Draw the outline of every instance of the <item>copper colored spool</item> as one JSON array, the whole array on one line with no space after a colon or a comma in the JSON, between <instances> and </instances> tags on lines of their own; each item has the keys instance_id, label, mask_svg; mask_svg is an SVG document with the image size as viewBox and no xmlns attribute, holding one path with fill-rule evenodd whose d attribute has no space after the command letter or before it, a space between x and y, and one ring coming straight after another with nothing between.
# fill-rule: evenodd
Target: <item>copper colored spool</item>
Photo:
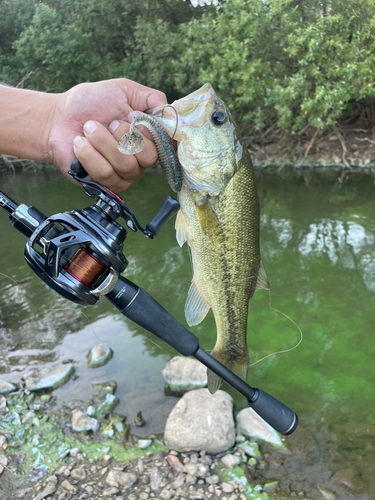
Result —
<instances>
[{"instance_id":1,"label":"copper colored spool","mask_svg":"<svg viewBox=\"0 0 375 500\"><path fill-rule=\"evenodd\" d=\"M84 285L88 287L94 284L101 274L106 270L106 266L90 254L83 248L81 246L76 252L73 256L70 262L66 265L64 269L72 276Z\"/></svg>"}]
</instances>

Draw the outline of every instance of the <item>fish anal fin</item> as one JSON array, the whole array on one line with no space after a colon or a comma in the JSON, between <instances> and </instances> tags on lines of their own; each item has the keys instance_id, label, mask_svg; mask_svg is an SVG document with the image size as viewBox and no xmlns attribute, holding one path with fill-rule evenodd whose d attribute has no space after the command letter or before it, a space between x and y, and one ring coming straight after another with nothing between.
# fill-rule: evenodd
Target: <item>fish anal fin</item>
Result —
<instances>
[{"instance_id":1,"label":"fish anal fin","mask_svg":"<svg viewBox=\"0 0 375 500\"><path fill-rule=\"evenodd\" d=\"M263 263L261 260L260 267L258 273L256 286L255 291L255 292L263 289L268 290L270 289L270 285L268 281L264 267Z\"/></svg>"},{"instance_id":2,"label":"fish anal fin","mask_svg":"<svg viewBox=\"0 0 375 500\"><path fill-rule=\"evenodd\" d=\"M221 351L213 349L215 350L211 352L212 356L223 364L235 374L246 382L249 363L249 359L247 351L240 359L232 360L227 360L225 356ZM214 393L219 389L223 382L223 381L218 375L211 371L212 370L207 369L207 373L208 389L212 395Z\"/></svg>"},{"instance_id":3,"label":"fish anal fin","mask_svg":"<svg viewBox=\"0 0 375 500\"><path fill-rule=\"evenodd\" d=\"M193 276L193 278L188 294L185 306L185 314L186 320L189 326L194 326L199 324L205 317L209 311L210 307L204 299L199 291Z\"/></svg>"},{"instance_id":4,"label":"fish anal fin","mask_svg":"<svg viewBox=\"0 0 375 500\"><path fill-rule=\"evenodd\" d=\"M181 248L185 242L186 242L188 238L187 229L186 219L185 215L182 210L181 208L177 214L175 225L176 233L176 238L178 243Z\"/></svg>"}]
</instances>

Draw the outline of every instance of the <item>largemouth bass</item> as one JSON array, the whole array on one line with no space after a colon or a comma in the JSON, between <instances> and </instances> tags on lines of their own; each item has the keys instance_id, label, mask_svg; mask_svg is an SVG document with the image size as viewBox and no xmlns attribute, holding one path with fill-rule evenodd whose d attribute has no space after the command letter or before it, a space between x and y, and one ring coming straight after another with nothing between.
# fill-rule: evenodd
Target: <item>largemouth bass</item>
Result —
<instances>
[{"instance_id":1,"label":"largemouth bass","mask_svg":"<svg viewBox=\"0 0 375 500\"><path fill-rule=\"evenodd\" d=\"M163 107L150 110L150 114L159 122L167 133L178 142L177 154L182 167L183 181L178 196L181 208L176 218L176 235L179 246L187 242L191 250L194 274L185 306L185 316L189 326L198 325L212 307L217 329L217 341L211 354L244 380L246 380L249 362L246 338L247 332L248 303L256 290L270 288L261 259L259 245L259 204L251 159L227 107L216 95L210 84L205 84L202 88L173 103L171 107ZM208 389L213 393L219 388L222 382L218 376L208 370Z\"/></svg>"}]
</instances>

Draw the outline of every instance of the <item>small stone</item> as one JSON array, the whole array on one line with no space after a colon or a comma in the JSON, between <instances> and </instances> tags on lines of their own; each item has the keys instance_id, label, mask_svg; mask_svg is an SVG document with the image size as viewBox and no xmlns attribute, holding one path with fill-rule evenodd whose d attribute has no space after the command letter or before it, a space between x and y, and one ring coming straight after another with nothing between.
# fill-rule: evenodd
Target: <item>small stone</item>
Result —
<instances>
[{"instance_id":1,"label":"small stone","mask_svg":"<svg viewBox=\"0 0 375 500\"><path fill-rule=\"evenodd\" d=\"M8 460L5 454L1 452L0 453L0 475L8 464Z\"/></svg>"},{"instance_id":2,"label":"small stone","mask_svg":"<svg viewBox=\"0 0 375 500\"><path fill-rule=\"evenodd\" d=\"M140 411L135 415L134 420L134 422L136 426L140 427L144 426L146 422L143 417L141 411Z\"/></svg>"},{"instance_id":3,"label":"small stone","mask_svg":"<svg viewBox=\"0 0 375 500\"><path fill-rule=\"evenodd\" d=\"M234 491L234 487L233 485L229 483L223 482L221 485L222 491L225 493L232 493Z\"/></svg>"},{"instance_id":4,"label":"small stone","mask_svg":"<svg viewBox=\"0 0 375 500\"><path fill-rule=\"evenodd\" d=\"M16 385L12 383L1 380L0 381L0 394L8 394L17 390L18 389Z\"/></svg>"},{"instance_id":5,"label":"small stone","mask_svg":"<svg viewBox=\"0 0 375 500\"><path fill-rule=\"evenodd\" d=\"M251 467L255 467L255 466L257 463L257 461L255 457L251 457L250 459L249 457L248 463Z\"/></svg>"},{"instance_id":6,"label":"small stone","mask_svg":"<svg viewBox=\"0 0 375 500\"><path fill-rule=\"evenodd\" d=\"M206 483L211 485L219 483L219 477L215 474L210 476L209 476L205 478Z\"/></svg>"},{"instance_id":7,"label":"small stone","mask_svg":"<svg viewBox=\"0 0 375 500\"><path fill-rule=\"evenodd\" d=\"M63 470L63 474L67 477L71 476L70 475L70 471L68 467L65 467L64 472Z\"/></svg>"},{"instance_id":8,"label":"small stone","mask_svg":"<svg viewBox=\"0 0 375 500\"><path fill-rule=\"evenodd\" d=\"M139 495L140 500L147 500L149 497L149 493L143 492L142 491Z\"/></svg>"},{"instance_id":9,"label":"small stone","mask_svg":"<svg viewBox=\"0 0 375 500\"><path fill-rule=\"evenodd\" d=\"M63 492L59 494L58 499L59 500L65 500L67 498L68 494L69 493Z\"/></svg>"},{"instance_id":10,"label":"small stone","mask_svg":"<svg viewBox=\"0 0 375 500\"><path fill-rule=\"evenodd\" d=\"M332 478L334 482L341 484L350 489L354 488L354 484L353 483L355 476L355 471L352 469L341 469L334 474Z\"/></svg>"},{"instance_id":11,"label":"small stone","mask_svg":"<svg viewBox=\"0 0 375 500\"><path fill-rule=\"evenodd\" d=\"M47 484L43 490L33 499L36 500L41 500L50 495L51 495L56 492L57 486L52 482L47 482Z\"/></svg>"},{"instance_id":12,"label":"small stone","mask_svg":"<svg viewBox=\"0 0 375 500\"><path fill-rule=\"evenodd\" d=\"M108 463L112 458L112 456L111 455L107 455L107 454L102 457L102 458L105 463Z\"/></svg>"},{"instance_id":13,"label":"small stone","mask_svg":"<svg viewBox=\"0 0 375 500\"><path fill-rule=\"evenodd\" d=\"M72 469L71 474L72 479L81 481L85 479L86 477L86 473L84 469L82 468L74 468L76 469Z\"/></svg>"},{"instance_id":14,"label":"small stone","mask_svg":"<svg viewBox=\"0 0 375 500\"><path fill-rule=\"evenodd\" d=\"M325 500L335 500L337 497L335 493L331 490L321 485L317 485L317 487L321 494Z\"/></svg>"},{"instance_id":15,"label":"small stone","mask_svg":"<svg viewBox=\"0 0 375 500\"><path fill-rule=\"evenodd\" d=\"M49 476L46 480L46 482L50 482L56 485L58 481L57 477L55 476L57 475L53 475Z\"/></svg>"},{"instance_id":16,"label":"small stone","mask_svg":"<svg viewBox=\"0 0 375 500\"><path fill-rule=\"evenodd\" d=\"M79 452L79 448L73 448L69 450L69 453L71 457L77 457L77 456Z\"/></svg>"},{"instance_id":17,"label":"small stone","mask_svg":"<svg viewBox=\"0 0 375 500\"><path fill-rule=\"evenodd\" d=\"M267 492L268 492L272 491L276 489L278 485L278 481L270 481L272 482L265 483L262 487L263 490ZM301 495L304 496L304 495L305 494Z\"/></svg>"},{"instance_id":18,"label":"small stone","mask_svg":"<svg viewBox=\"0 0 375 500\"><path fill-rule=\"evenodd\" d=\"M2 434L0 434L0 448L4 448L3 447L6 443L6 436Z\"/></svg>"},{"instance_id":19,"label":"small stone","mask_svg":"<svg viewBox=\"0 0 375 500\"><path fill-rule=\"evenodd\" d=\"M184 472L192 476L196 476L197 470L197 465L189 462L184 465Z\"/></svg>"},{"instance_id":20,"label":"small stone","mask_svg":"<svg viewBox=\"0 0 375 500\"><path fill-rule=\"evenodd\" d=\"M145 449L149 447L152 443L152 439L139 439L138 442L138 447L141 449Z\"/></svg>"},{"instance_id":21,"label":"small stone","mask_svg":"<svg viewBox=\"0 0 375 500\"><path fill-rule=\"evenodd\" d=\"M106 497L106 496L110 496L118 494L120 490L119 489L119 488L112 486L112 487L105 489L102 493L102 495Z\"/></svg>"},{"instance_id":22,"label":"small stone","mask_svg":"<svg viewBox=\"0 0 375 500\"><path fill-rule=\"evenodd\" d=\"M184 470L185 470L183 465L177 457L178 456L171 455L171 454L166 457L166 458L170 466L175 470L179 472L184 472Z\"/></svg>"},{"instance_id":23,"label":"small stone","mask_svg":"<svg viewBox=\"0 0 375 500\"><path fill-rule=\"evenodd\" d=\"M71 484L69 480L64 480L63 482L62 480L61 486L70 493L76 493L77 489L74 485Z\"/></svg>"},{"instance_id":24,"label":"small stone","mask_svg":"<svg viewBox=\"0 0 375 500\"><path fill-rule=\"evenodd\" d=\"M40 401L43 403L48 403L52 398L53 397L49 394L44 394L40 396Z\"/></svg>"},{"instance_id":25,"label":"small stone","mask_svg":"<svg viewBox=\"0 0 375 500\"><path fill-rule=\"evenodd\" d=\"M138 473L142 474L144 471L144 463L142 459L138 459L137 466Z\"/></svg>"},{"instance_id":26,"label":"small stone","mask_svg":"<svg viewBox=\"0 0 375 500\"><path fill-rule=\"evenodd\" d=\"M137 475L133 473L129 473L115 470L112 469L109 473L105 481L108 485L116 487L120 486L121 487L125 487L123 486L129 487L133 485L136 481L137 479Z\"/></svg>"},{"instance_id":27,"label":"small stone","mask_svg":"<svg viewBox=\"0 0 375 500\"><path fill-rule=\"evenodd\" d=\"M113 354L112 349L107 346L101 344L97 344L91 349L88 354L88 367L92 368L96 368L102 366L108 362L112 358Z\"/></svg>"},{"instance_id":28,"label":"small stone","mask_svg":"<svg viewBox=\"0 0 375 500\"><path fill-rule=\"evenodd\" d=\"M185 478L186 485L187 484L188 484L192 485L196 483L197 481L197 477L193 475L189 474L187 474Z\"/></svg>"},{"instance_id":29,"label":"small stone","mask_svg":"<svg viewBox=\"0 0 375 500\"><path fill-rule=\"evenodd\" d=\"M247 440L246 439L243 435L237 435L235 439L237 443L241 443Z\"/></svg>"},{"instance_id":30,"label":"small stone","mask_svg":"<svg viewBox=\"0 0 375 500\"><path fill-rule=\"evenodd\" d=\"M91 406L88 406L86 410L86 414L91 417L95 415L96 410L95 407L94 407L90 405Z\"/></svg>"},{"instance_id":31,"label":"small stone","mask_svg":"<svg viewBox=\"0 0 375 500\"><path fill-rule=\"evenodd\" d=\"M117 383L114 381L107 381L101 383L91 384L92 389L97 393L107 393L114 394L117 388Z\"/></svg>"},{"instance_id":32,"label":"small stone","mask_svg":"<svg viewBox=\"0 0 375 500\"><path fill-rule=\"evenodd\" d=\"M185 476L183 473L179 473L178 475L172 484L172 486L174 489L178 489L179 488L184 484L185 480Z\"/></svg>"},{"instance_id":33,"label":"small stone","mask_svg":"<svg viewBox=\"0 0 375 500\"><path fill-rule=\"evenodd\" d=\"M72 415L72 430L78 432L86 431L90 431L96 432L99 427L99 423L97 420L86 415L80 410L73 410Z\"/></svg>"},{"instance_id":34,"label":"small stone","mask_svg":"<svg viewBox=\"0 0 375 500\"><path fill-rule=\"evenodd\" d=\"M238 450L239 450L241 454L245 454L249 456L256 457L260 457L261 455L259 448L259 445L255 442L251 442L245 441L247 442L242 443L238 446Z\"/></svg>"},{"instance_id":35,"label":"small stone","mask_svg":"<svg viewBox=\"0 0 375 500\"><path fill-rule=\"evenodd\" d=\"M235 456L231 454L226 454L228 455L223 456L220 460L226 467L231 468L236 465L240 462L240 457Z\"/></svg>"},{"instance_id":36,"label":"small stone","mask_svg":"<svg viewBox=\"0 0 375 500\"><path fill-rule=\"evenodd\" d=\"M150 472L150 486L153 491L159 490L163 477L163 475L161 471L158 467L153 467Z\"/></svg>"},{"instance_id":37,"label":"small stone","mask_svg":"<svg viewBox=\"0 0 375 500\"><path fill-rule=\"evenodd\" d=\"M114 396L114 395L110 394L106 394L106 396L104 400L99 406L95 412L96 416L103 416L112 413L115 408L119 403L119 399Z\"/></svg>"}]
</instances>

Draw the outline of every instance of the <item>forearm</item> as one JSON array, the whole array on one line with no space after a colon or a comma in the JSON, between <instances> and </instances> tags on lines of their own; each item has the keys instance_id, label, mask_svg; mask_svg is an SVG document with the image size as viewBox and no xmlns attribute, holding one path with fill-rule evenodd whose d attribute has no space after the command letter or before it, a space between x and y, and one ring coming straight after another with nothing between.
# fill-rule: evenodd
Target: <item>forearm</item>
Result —
<instances>
[{"instance_id":1,"label":"forearm","mask_svg":"<svg viewBox=\"0 0 375 500\"><path fill-rule=\"evenodd\" d=\"M39 161L50 161L50 153L48 147L48 140L50 127L58 105L59 98L59 94L50 94L15 88L0 85L0 154L7 154Z\"/></svg>"}]
</instances>

